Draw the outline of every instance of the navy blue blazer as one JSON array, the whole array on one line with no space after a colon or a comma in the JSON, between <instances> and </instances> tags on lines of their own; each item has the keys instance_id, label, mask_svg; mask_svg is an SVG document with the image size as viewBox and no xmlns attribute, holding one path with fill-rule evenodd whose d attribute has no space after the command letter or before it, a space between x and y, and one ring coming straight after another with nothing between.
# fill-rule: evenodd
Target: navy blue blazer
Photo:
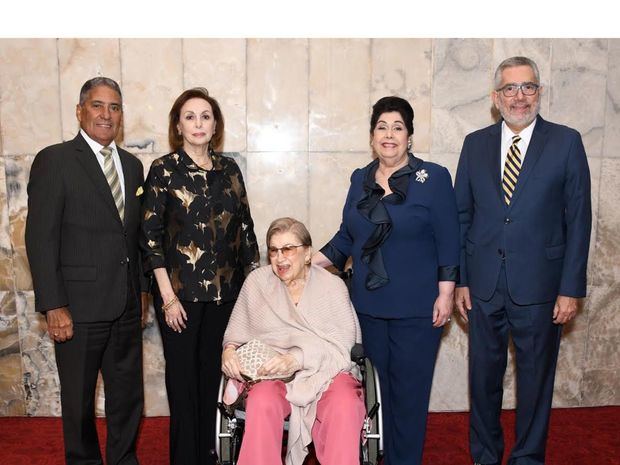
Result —
<instances>
[{"instance_id":1,"label":"navy blue blazer","mask_svg":"<svg viewBox=\"0 0 620 465\"><path fill-rule=\"evenodd\" d=\"M470 134L465 139L459 162L455 185L461 232L461 285L469 287L472 294L484 301L490 299L496 287L501 266L504 261L510 296L518 304L525 305L553 301L559 296L584 297L586 293L586 274L591 226L591 192L589 167L580 134L571 128L548 122L538 116L510 206L505 206L501 185L500 149L501 141L501 122Z\"/></svg>"},{"instance_id":2,"label":"navy blue blazer","mask_svg":"<svg viewBox=\"0 0 620 465\"><path fill-rule=\"evenodd\" d=\"M365 284L369 269L367 264L361 260L362 247L375 229L375 225L362 215L358 209L358 203L364 195L363 183L372 164L354 171L351 177L351 184L343 211L342 223L339 230L322 251L336 264L333 256L326 252L329 246L337 249L344 258L351 256L353 260L353 277L351 287L352 300L358 313L384 318L432 317L433 305L438 295L438 278L441 267L458 268L459 254L459 229L454 192L449 172L442 166L415 158L415 173L410 176L405 201L398 204L383 202L394 225L391 233L381 248L384 263L390 282L374 290L368 290Z\"/></svg>"}]
</instances>

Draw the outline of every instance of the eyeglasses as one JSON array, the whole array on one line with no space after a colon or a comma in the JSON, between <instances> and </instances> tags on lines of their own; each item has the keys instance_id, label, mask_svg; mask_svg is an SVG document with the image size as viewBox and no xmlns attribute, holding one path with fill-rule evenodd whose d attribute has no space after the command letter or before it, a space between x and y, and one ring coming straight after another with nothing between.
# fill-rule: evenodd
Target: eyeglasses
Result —
<instances>
[{"instance_id":1,"label":"eyeglasses","mask_svg":"<svg viewBox=\"0 0 620 465\"><path fill-rule=\"evenodd\" d=\"M297 247L303 247L305 244L293 245L289 244L279 248L275 247L268 247L268 251L269 257L273 258L277 256L279 251L282 252L282 255L287 258L291 257L296 251Z\"/></svg>"},{"instance_id":2,"label":"eyeglasses","mask_svg":"<svg viewBox=\"0 0 620 465\"><path fill-rule=\"evenodd\" d=\"M523 95L528 96L535 95L538 90L540 86L538 84L530 82L524 82L526 83L516 84L512 83L506 85L501 88L496 90L497 92L501 91L505 97L513 97L517 95L520 88Z\"/></svg>"}]
</instances>

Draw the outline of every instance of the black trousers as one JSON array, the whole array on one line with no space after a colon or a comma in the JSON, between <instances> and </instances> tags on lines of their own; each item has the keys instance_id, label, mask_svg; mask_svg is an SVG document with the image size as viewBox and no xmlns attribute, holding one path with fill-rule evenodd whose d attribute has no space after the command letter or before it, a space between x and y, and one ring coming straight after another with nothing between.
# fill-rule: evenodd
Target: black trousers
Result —
<instances>
[{"instance_id":1,"label":"black trousers","mask_svg":"<svg viewBox=\"0 0 620 465\"><path fill-rule=\"evenodd\" d=\"M218 305L213 302L181 302L187 314L186 328L180 334L167 327L161 307L162 303L160 296L155 296L154 303L162 339L166 364L165 377L170 413L170 465L197 465L212 464L208 452L215 447L215 424L217 396L221 374L221 358L223 336L235 302Z\"/></svg>"},{"instance_id":2,"label":"black trousers","mask_svg":"<svg viewBox=\"0 0 620 465\"><path fill-rule=\"evenodd\" d=\"M508 461L508 465L542 465L545 461L546 443L556 367L562 327L553 323L552 318L554 302L531 305L516 305L509 296L504 268L502 268L495 293L489 301L483 301L472 295L472 309L469 313L469 370L471 403L470 420L470 450L474 461L483 464L500 464L503 455L504 443L500 417L503 395L503 380L506 368L509 334L512 338L515 347L517 400L516 415L516 440Z\"/></svg>"},{"instance_id":3,"label":"black trousers","mask_svg":"<svg viewBox=\"0 0 620 465\"><path fill-rule=\"evenodd\" d=\"M104 381L105 410L107 422L106 463L110 465L131 465L138 464L135 451L135 445L143 409L142 341L141 315L137 294L130 284L124 313L117 319L110 322L74 323L74 334L72 339L62 343L55 343L55 352L61 388L61 401L66 465L103 465L95 424L95 391L98 374L100 370Z\"/></svg>"}]
</instances>

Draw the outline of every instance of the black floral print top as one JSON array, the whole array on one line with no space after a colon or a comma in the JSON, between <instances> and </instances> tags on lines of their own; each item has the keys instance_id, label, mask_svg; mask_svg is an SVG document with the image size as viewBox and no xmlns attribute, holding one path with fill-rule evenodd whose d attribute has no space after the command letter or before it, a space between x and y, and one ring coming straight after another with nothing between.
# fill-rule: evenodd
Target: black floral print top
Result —
<instances>
[{"instance_id":1,"label":"black floral print top","mask_svg":"<svg viewBox=\"0 0 620 465\"><path fill-rule=\"evenodd\" d=\"M143 252L145 273L162 266L167 269L173 288L179 299L192 302L205 301L228 302L236 299L246 275L259 264L259 253L241 170L233 159L212 152L213 169L209 171L202 169L182 149L155 160L152 164L145 185L143 207L141 245Z\"/></svg>"}]
</instances>

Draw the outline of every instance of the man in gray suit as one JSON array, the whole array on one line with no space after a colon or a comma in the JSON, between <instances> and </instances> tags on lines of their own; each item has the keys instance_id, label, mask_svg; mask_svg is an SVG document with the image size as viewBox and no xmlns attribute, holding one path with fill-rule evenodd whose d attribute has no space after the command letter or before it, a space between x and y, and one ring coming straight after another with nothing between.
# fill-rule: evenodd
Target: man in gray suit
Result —
<instances>
[{"instance_id":1,"label":"man in gray suit","mask_svg":"<svg viewBox=\"0 0 620 465\"><path fill-rule=\"evenodd\" d=\"M33 279L36 311L45 314L50 338L54 341L60 384L66 463L71 465L102 464L94 418L95 390L98 372L102 373L105 387L107 430L106 458L109 465L136 464L135 443L143 408L141 310L140 290L145 286L139 265L138 236L143 175L143 167L138 159L116 146L114 141L122 125L122 96L118 84L110 78L98 77L85 82L75 111L81 130L73 140L48 147L38 153L32 165L28 187L28 214L26 228L26 246Z\"/></svg>"}]
</instances>

